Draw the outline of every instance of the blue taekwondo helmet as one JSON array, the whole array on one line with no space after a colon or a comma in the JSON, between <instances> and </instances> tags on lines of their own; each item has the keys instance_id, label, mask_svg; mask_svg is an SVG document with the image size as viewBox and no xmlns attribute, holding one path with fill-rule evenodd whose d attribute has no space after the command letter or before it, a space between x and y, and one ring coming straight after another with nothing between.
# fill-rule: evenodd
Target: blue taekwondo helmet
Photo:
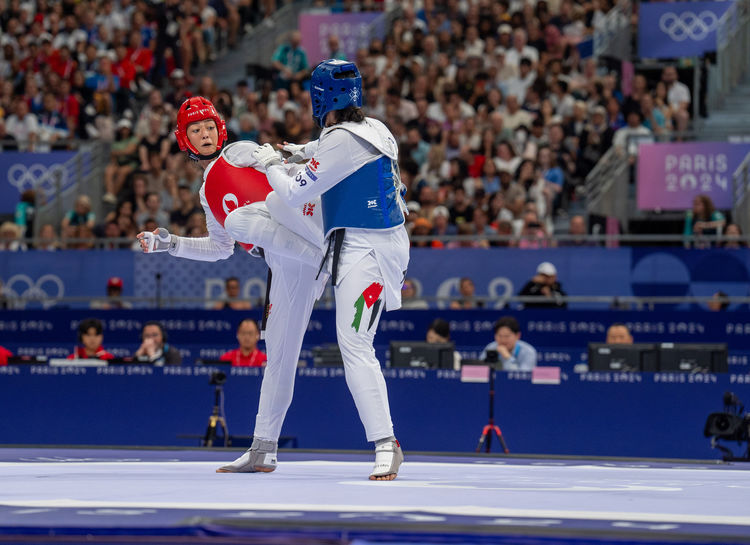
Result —
<instances>
[{"instance_id":1,"label":"blue taekwondo helmet","mask_svg":"<svg viewBox=\"0 0 750 545\"><path fill-rule=\"evenodd\" d=\"M311 95L313 111L313 117L321 129L325 123L325 117L330 111L343 109L350 106L362 107L362 81L360 73L355 64L352 62L330 59L319 63L311 75Z\"/></svg>"}]
</instances>

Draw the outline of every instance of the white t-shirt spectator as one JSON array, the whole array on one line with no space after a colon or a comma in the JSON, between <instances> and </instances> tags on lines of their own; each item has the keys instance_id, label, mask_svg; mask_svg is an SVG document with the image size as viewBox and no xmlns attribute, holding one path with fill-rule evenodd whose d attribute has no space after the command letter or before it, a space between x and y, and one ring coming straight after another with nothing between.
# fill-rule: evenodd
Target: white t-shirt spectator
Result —
<instances>
[{"instance_id":1,"label":"white t-shirt spectator","mask_svg":"<svg viewBox=\"0 0 750 545\"><path fill-rule=\"evenodd\" d=\"M678 108L682 103L686 103L690 104L691 100L691 97L689 89L686 85L678 81L675 81L670 88L667 95L667 99L670 106L674 109Z\"/></svg>"},{"instance_id":2,"label":"white t-shirt spectator","mask_svg":"<svg viewBox=\"0 0 750 545\"><path fill-rule=\"evenodd\" d=\"M539 60L539 55L537 49L531 46L527 45L519 52L516 48L512 47L506 50L505 59L505 63L514 66L519 66L521 58L525 57L532 61L532 65L536 65Z\"/></svg>"},{"instance_id":3,"label":"white t-shirt spectator","mask_svg":"<svg viewBox=\"0 0 750 545\"><path fill-rule=\"evenodd\" d=\"M38 135L39 131L39 124L36 115L28 112L23 119L19 119L17 115L13 114L8 117L6 123L6 131L14 136L19 143L19 150L28 150L29 140L32 135Z\"/></svg>"}]
</instances>

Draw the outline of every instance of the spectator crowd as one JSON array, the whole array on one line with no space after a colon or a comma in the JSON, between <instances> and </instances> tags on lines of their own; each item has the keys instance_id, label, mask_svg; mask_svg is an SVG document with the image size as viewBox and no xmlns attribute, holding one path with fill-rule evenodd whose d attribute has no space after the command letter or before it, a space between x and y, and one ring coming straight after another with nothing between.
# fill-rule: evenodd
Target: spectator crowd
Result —
<instances>
[{"instance_id":1,"label":"spectator crowd","mask_svg":"<svg viewBox=\"0 0 750 545\"><path fill-rule=\"evenodd\" d=\"M573 234L564 244L583 245L591 227L578 212L586 175L611 146L632 157L634 140L666 136L688 128L691 94L672 65L664 68L659 77L638 73L627 83L603 61L587 55L585 46L613 8L613 0L461 1L402 2L402 12L381 38L374 38L353 57L362 73L365 114L384 120L400 143L400 167L409 209L408 226L417 247L506 247L537 248L554 245L551 234ZM275 1L231 0L85 0L37 1L0 0L2 59L0 65L0 138L3 149L38 150L67 148L72 141L97 139L111 143L111 153L104 174L101 204L81 197L59 225L47 224L34 231L28 205L16 217L21 236L37 232L44 250L60 247L91 248L98 238L133 240L137 232L163 226L182 236L204 236L205 219L196 199L201 174L179 150L172 132L177 108L188 96L201 95L211 99L228 124L229 139L303 143L317 137L308 89L311 66L298 30L291 30L268 63L272 77L238 81L233 89L219 88L211 77L198 75L200 66L233 47L276 9ZM383 9L380 2L342 2L341 9ZM335 35L329 38L329 56L346 58ZM448 243L431 237L464 235ZM128 241L108 243L110 247L133 247Z\"/></svg>"}]
</instances>

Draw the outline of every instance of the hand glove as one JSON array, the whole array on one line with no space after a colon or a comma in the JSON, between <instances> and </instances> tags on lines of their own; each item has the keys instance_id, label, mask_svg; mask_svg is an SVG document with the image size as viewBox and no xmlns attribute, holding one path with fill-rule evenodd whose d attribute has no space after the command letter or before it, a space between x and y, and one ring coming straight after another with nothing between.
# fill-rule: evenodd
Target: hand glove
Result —
<instances>
[{"instance_id":1,"label":"hand glove","mask_svg":"<svg viewBox=\"0 0 750 545\"><path fill-rule=\"evenodd\" d=\"M277 165L281 165L282 161L277 152L270 144L267 143L262 146L260 146L254 150L253 155L257 161L264 165L267 170L269 166Z\"/></svg>"},{"instance_id":2,"label":"hand glove","mask_svg":"<svg viewBox=\"0 0 750 545\"><path fill-rule=\"evenodd\" d=\"M301 163L307 160L305 153L305 146L303 145L289 143L285 142L282 149L286 158L286 163Z\"/></svg>"},{"instance_id":3,"label":"hand glove","mask_svg":"<svg viewBox=\"0 0 750 545\"><path fill-rule=\"evenodd\" d=\"M154 232L143 232L137 235L144 253L154 253L167 251L172 248L176 248L178 243L177 236L170 234L168 230L164 228L159 228Z\"/></svg>"}]
</instances>

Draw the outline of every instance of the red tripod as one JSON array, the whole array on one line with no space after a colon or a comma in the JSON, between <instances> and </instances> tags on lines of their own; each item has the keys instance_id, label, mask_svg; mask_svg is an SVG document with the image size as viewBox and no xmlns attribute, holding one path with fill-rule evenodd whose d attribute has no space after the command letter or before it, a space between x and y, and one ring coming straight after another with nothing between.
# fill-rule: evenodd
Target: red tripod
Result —
<instances>
[{"instance_id":1,"label":"red tripod","mask_svg":"<svg viewBox=\"0 0 750 545\"><path fill-rule=\"evenodd\" d=\"M502 446L504 453L508 454L509 452L501 431L494 421L494 401L495 389L494 385L495 371L494 363L489 363L489 415L488 424L483 427L476 450L477 453L481 451L483 445L485 445L485 452L489 453L491 448L492 436L493 431L496 434L499 441Z\"/></svg>"}]
</instances>

